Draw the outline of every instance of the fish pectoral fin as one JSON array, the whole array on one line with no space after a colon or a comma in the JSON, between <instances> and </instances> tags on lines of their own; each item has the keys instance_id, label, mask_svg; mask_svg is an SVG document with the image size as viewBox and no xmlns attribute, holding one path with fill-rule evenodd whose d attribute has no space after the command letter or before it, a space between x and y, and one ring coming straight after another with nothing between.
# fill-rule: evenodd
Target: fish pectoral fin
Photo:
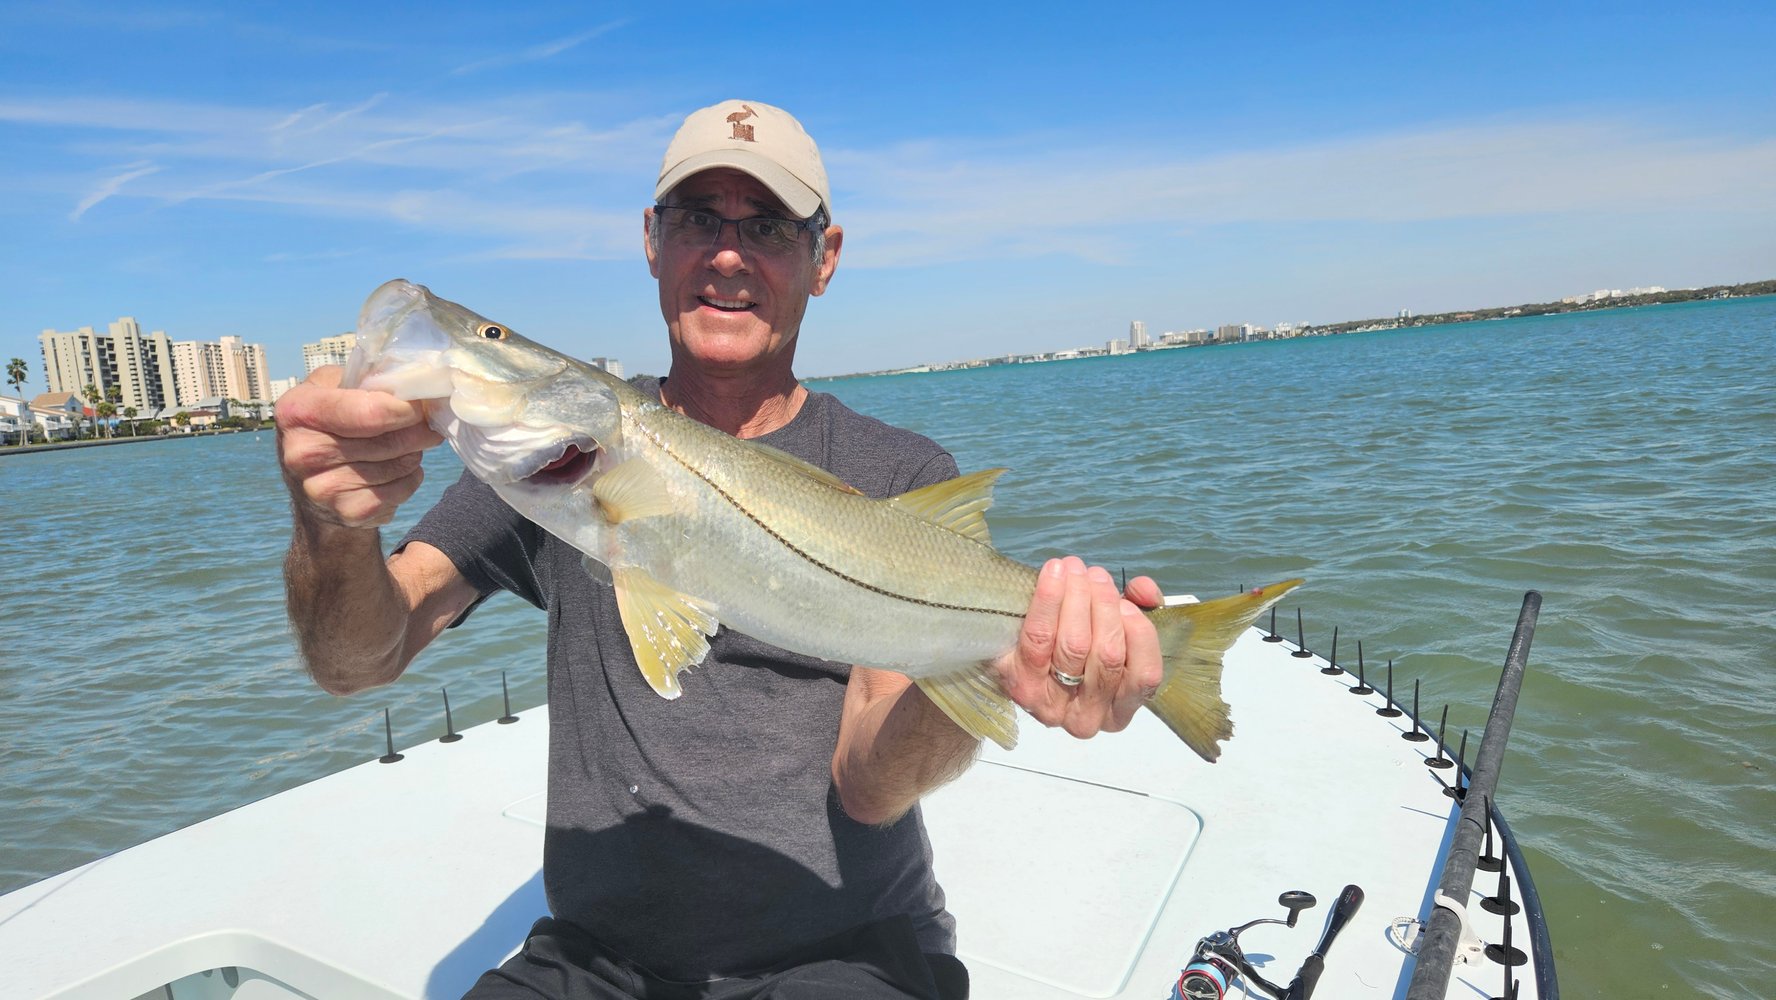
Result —
<instances>
[{"instance_id":1,"label":"fish pectoral fin","mask_svg":"<svg viewBox=\"0 0 1776 1000\"><path fill-rule=\"evenodd\" d=\"M891 499L889 503L907 512L983 544L991 545L984 513L993 503L992 489L997 479L1007 470L1003 467L980 471L911 491Z\"/></svg>"},{"instance_id":2,"label":"fish pectoral fin","mask_svg":"<svg viewBox=\"0 0 1776 1000\"><path fill-rule=\"evenodd\" d=\"M715 634L719 621L694 599L671 589L641 569L625 567L613 569L612 574L618 607L633 653L644 678L657 693L666 699L675 699L683 693L676 677L679 672L702 661L710 649L706 637Z\"/></svg>"},{"instance_id":3,"label":"fish pectoral fin","mask_svg":"<svg viewBox=\"0 0 1776 1000\"><path fill-rule=\"evenodd\" d=\"M1164 679L1155 694L1144 703L1204 760L1213 763L1220 755L1220 742L1231 737L1233 730L1229 707L1221 696L1221 678L1224 654L1262 613L1303 581L1297 579L1248 592L1199 603L1160 607L1145 613L1157 629L1164 665Z\"/></svg>"},{"instance_id":4,"label":"fish pectoral fin","mask_svg":"<svg viewBox=\"0 0 1776 1000\"><path fill-rule=\"evenodd\" d=\"M629 520L675 513L676 507L663 476L643 459L630 458L605 471L593 484L592 494L605 519L613 525Z\"/></svg>"},{"instance_id":5,"label":"fish pectoral fin","mask_svg":"<svg viewBox=\"0 0 1776 1000\"><path fill-rule=\"evenodd\" d=\"M829 471L795 456L770 446L751 441L745 442L763 455L813 480L847 493L862 496L861 492Z\"/></svg>"},{"instance_id":6,"label":"fish pectoral fin","mask_svg":"<svg viewBox=\"0 0 1776 1000\"><path fill-rule=\"evenodd\" d=\"M915 679L917 686L952 722L977 739L988 738L1005 750L1014 749L1017 741L1017 728L1014 704L984 665L976 665L959 672L943 676Z\"/></svg>"}]
</instances>

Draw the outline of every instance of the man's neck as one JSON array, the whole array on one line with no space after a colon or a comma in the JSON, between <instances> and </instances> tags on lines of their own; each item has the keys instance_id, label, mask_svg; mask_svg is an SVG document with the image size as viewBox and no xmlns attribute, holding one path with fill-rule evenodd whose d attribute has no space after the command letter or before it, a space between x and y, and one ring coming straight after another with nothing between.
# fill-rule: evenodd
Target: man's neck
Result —
<instances>
[{"instance_id":1,"label":"man's neck","mask_svg":"<svg viewBox=\"0 0 1776 1000\"><path fill-rule=\"evenodd\" d=\"M710 377L675 366L668 378L661 383L662 402L671 409L739 438L756 438L781 428L792 421L807 398L807 391L788 373L781 379L763 382L741 378Z\"/></svg>"}]
</instances>

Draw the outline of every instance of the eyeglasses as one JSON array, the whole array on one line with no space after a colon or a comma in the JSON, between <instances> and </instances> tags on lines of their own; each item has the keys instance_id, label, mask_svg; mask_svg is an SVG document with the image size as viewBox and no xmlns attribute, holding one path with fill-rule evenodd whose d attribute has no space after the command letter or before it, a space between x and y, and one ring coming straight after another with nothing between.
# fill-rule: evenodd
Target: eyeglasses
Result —
<instances>
[{"instance_id":1,"label":"eyeglasses","mask_svg":"<svg viewBox=\"0 0 1776 1000\"><path fill-rule=\"evenodd\" d=\"M801 232L814 228L812 222L765 216L757 216L744 219L729 219L701 209L662 205L654 205L654 211L662 219L665 238L684 246L702 248L715 245L725 225L733 224L740 236L742 245L762 256L777 257L786 256L799 251Z\"/></svg>"}]
</instances>

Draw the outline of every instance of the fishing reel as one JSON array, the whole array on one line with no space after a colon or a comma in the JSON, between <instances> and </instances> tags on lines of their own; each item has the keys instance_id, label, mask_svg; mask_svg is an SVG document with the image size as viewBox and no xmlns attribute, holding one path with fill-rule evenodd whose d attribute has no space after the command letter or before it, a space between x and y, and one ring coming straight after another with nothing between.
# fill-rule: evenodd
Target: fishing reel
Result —
<instances>
[{"instance_id":1,"label":"fishing reel","mask_svg":"<svg viewBox=\"0 0 1776 1000\"><path fill-rule=\"evenodd\" d=\"M1292 928L1296 926L1300 912L1316 905L1316 897L1304 891L1295 890L1282 893L1277 900L1288 912L1286 919L1262 918L1222 931L1217 931L1199 940L1190 962L1182 971L1171 993L1172 1000L1224 1000L1232 986L1240 977L1275 1000L1308 1000L1317 984L1326 953L1335 937L1361 904L1364 892L1356 885L1347 885L1340 894L1320 942L1287 987L1281 987L1265 979L1248 961L1239 943L1239 935L1253 927L1266 924L1279 924Z\"/></svg>"},{"instance_id":2,"label":"fishing reel","mask_svg":"<svg viewBox=\"0 0 1776 1000\"><path fill-rule=\"evenodd\" d=\"M1284 996L1284 990L1264 979L1247 960L1239 943L1239 935L1252 927L1267 924L1281 924L1291 928L1296 926L1300 912L1317 904L1315 897L1305 891L1293 890L1281 894L1277 901L1288 911L1286 919L1262 918L1225 930L1215 932L1199 940L1190 962L1183 970L1173 992L1173 1000L1222 1000L1233 982L1240 976L1278 1000Z\"/></svg>"}]
</instances>

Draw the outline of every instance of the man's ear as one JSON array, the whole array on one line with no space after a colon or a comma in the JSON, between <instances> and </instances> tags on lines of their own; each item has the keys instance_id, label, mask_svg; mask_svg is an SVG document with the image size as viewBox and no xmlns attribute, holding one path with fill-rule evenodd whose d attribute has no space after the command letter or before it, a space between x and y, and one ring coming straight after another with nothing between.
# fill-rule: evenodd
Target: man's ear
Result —
<instances>
[{"instance_id":1,"label":"man's ear","mask_svg":"<svg viewBox=\"0 0 1776 1000\"><path fill-rule=\"evenodd\" d=\"M651 232L652 221L654 214L653 208L644 209L643 220L644 251L648 264L650 275L656 279L659 278L657 251Z\"/></svg>"},{"instance_id":2,"label":"man's ear","mask_svg":"<svg viewBox=\"0 0 1776 1000\"><path fill-rule=\"evenodd\" d=\"M841 226L833 225L825 230L825 252L810 289L810 294L814 296L822 295L831 281L837 268L843 241L843 231Z\"/></svg>"}]
</instances>

